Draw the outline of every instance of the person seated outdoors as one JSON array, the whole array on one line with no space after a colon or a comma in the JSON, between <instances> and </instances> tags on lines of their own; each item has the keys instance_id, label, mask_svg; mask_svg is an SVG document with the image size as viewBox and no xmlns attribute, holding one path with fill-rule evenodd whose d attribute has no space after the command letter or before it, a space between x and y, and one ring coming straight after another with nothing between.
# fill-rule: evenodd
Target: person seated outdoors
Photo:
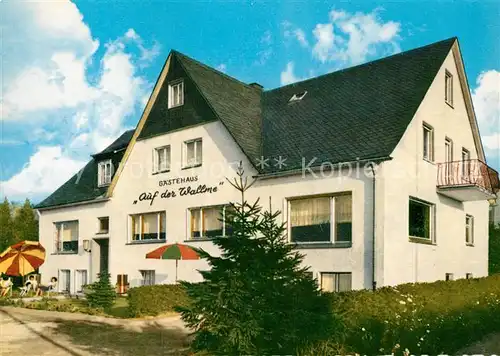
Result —
<instances>
[{"instance_id":1,"label":"person seated outdoors","mask_svg":"<svg viewBox=\"0 0 500 356\"><path fill-rule=\"evenodd\" d=\"M35 296L42 296L44 292L48 292L53 291L56 289L57 283L57 279L56 277L52 277L49 284L46 286L40 285L36 291L36 292Z\"/></svg>"},{"instance_id":2,"label":"person seated outdoors","mask_svg":"<svg viewBox=\"0 0 500 356\"><path fill-rule=\"evenodd\" d=\"M11 291L13 283L11 279L11 277L10 277L6 280L2 279L0 282L0 296L3 297L5 296Z\"/></svg>"},{"instance_id":3,"label":"person seated outdoors","mask_svg":"<svg viewBox=\"0 0 500 356\"><path fill-rule=\"evenodd\" d=\"M38 283L34 275L30 275L27 281L25 282L24 287L21 288L21 291L20 295L23 296L27 294L30 290L34 291L36 293L38 287Z\"/></svg>"}]
</instances>

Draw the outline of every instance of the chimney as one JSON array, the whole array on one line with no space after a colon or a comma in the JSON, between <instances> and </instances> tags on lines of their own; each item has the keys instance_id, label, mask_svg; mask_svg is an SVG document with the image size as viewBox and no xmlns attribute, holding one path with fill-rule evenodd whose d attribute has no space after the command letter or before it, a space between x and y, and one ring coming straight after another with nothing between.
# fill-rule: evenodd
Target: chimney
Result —
<instances>
[{"instance_id":1,"label":"chimney","mask_svg":"<svg viewBox=\"0 0 500 356\"><path fill-rule=\"evenodd\" d=\"M250 83L249 86L250 86L257 89L262 90L263 90L263 86L258 83L254 82L252 83Z\"/></svg>"}]
</instances>

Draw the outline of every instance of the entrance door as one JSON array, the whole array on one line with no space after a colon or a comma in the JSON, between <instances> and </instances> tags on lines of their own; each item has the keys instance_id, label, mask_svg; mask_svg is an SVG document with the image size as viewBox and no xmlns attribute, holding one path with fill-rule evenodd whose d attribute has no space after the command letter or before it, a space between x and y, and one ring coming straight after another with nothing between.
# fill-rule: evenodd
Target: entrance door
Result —
<instances>
[{"instance_id":1,"label":"entrance door","mask_svg":"<svg viewBox=\"0 0 500 356\"><path fill-rule=\"evenodd\" d=\"M96 240L99 245L100 249L99 269L99 273L103 273L108 271L109 269L108 263L109 251L109 240L107 239L99 239L101 240Z\"/></svg>"}]
</instances>

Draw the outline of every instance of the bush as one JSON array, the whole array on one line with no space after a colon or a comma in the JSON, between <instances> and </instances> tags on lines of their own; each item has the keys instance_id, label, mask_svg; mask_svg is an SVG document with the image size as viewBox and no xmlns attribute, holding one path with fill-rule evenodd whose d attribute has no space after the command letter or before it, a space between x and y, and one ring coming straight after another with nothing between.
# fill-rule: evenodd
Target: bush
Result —
<instances>
[{"instance_id":1,"label":"bush","mask_svg":"<svg viewBox=\"0 0 500 356\"><path fill-rule=\"evenodd\" d=\"M90 307L95 308L101 308L106 310L112 307L116 299L116 293L114 288L110 282L110 273L100 273L98 281L89 286L89 289L86 295L86 298Z\"/></svg>"},{"instance_id":2,"label":"bush","mask_svg":"<svg viewBox=\"0 0 500 356\"><path fill-rule=\"evenodd\" d=\"M180 285L154 285L152 286L146 286L131 288L128 292L129 315L132 317L151 316L155 316L164 313L173 312L175 306L188 306L188 298L182 286Z\"/></svg>"},{"instance_id":3,"label":"bush","mask_svg":"<svg viewBox=\"0 0 500 356\"><path fill-rule=\"evenodd\" d=\"M500 224L494 225L490 223L489 232L489 274L500 273Z\"/></svg>"},{"instance_id":4,"label":"bush","mask_svg":"<svg viewBox=\"0 0 500 356\"><path fill-rule=\"evenodd\" d=\"M481 339L488 334L500 331L500 275L485 278L431 283L407 284L392 288L388 287L382 288L375 292L365 290L334 294L330 295L334 311L340 318L341 331L327 342L320 344L309 350L306 354L327 355L321 351L328 348L325 344L342 345L341 349L348 353L371 354L403 354L406 348L413 354L450 354Z\"/></svg>"}]
</instances>

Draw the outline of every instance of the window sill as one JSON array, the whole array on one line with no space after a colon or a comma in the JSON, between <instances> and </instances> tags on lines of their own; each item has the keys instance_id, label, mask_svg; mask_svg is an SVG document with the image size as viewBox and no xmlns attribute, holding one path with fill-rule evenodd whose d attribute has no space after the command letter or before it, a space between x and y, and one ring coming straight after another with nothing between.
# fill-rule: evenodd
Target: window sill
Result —
<instances>
[{"instance_id":1,"label":"window sill","mask_svg":"<svg viewBox=\"0 0 500 356\"><path fill-rule=\"evenodd\" d=\"M156 175L170 172L170 169L166 169L168 170L156 171L158 172L153 172L152 175Z\"/></svg>"},{"instance_id":2,"label":"window sill","mask_svg":"<svg viewBox=\"0 0 500 356\"><path fill-rule=\"evenodd\" d=\"M156 239L158 240L145 240L131 241L126 243L126 245L136 245L153 244L161 244L166 243L167 240L165 239L161 239L163 240Z\"/></svg>"},{"instance_id":3,"label":"window sill","mask_svg":"<svg viewBox=\"0 0 500 356\"><path fill-rule=\"evenodd\" d=\"M466 246L469 247L474 247L474 244L472 243L466 243Z\"/></svg>"},{"instance_id":4,"label":"window sill","mask_svg":"<svg viewBox=\"0 0 500 356\"><path fill-rule=\"evenodd\" d=\"M450 107L453 109L454 109L454 108L453 104L448 102L448 101L445 100L445 103Z\"/></svg>"},{"instance_id":5,"label":"window sill","mask_svg":"<svg viewBox=\"0 0 500 356\"><path fill-rule=\"evenodd\" d=\"M174 109L182 107L184 104L185 103L180 103L182 104L172 105L173 106L168 106L168 109Z\"/></svg>"},{"instance_id":6,"label":"window sill","mask_svg":"<svg viewBox=\"0 0 500 356\"><path fill-rule=\"evenodd\" d=\"M431 240L425 238L413 237L409 237L409 242L422 244L431 245L436 245L436 243Z\"/></svg>"},{"instance_id":7,"label":"window sill","mask_svg":"<svg viewBox=\"0 0 500 356\"><path fill-rule=\"evenodd\" d=\"M78 255L78 251L62 251L58 252L55 252L50 255Z\"/></svg>"},{"instance_id":8,"label":"window sill","mask_svg":"<svg viewBox=\"0 0 500 356\"><path fill-rule=\"evenodd\" d=\"M95 234L97 235L108 235L109 233L109 231L100 231Z\"/></svg>"},{"instance_id":9,"label":"window sill","mask_svg":"<svg viewBox=\"0 0 500 356\"><path fill-rule=\"evenodd\" d=\"M183 170L188 169L200 167L202 166L202 163L198 163L198 164L191 165L182 167L181 169Z\"/></svg>"},{"instance_id":10,"label":"window sill","mask_svg":"<svg viewBox=\"0 0 500 356\"><path fill-rule=\"evenodd\" d=\"M200 238L184 240L184 242L190 243L195 242L212 241L216 238L219 238L217 237L214 237L210 238ZM223 236L218 236L221 237Z\"/></svg>"},{"instance_id":11,"label":"window sill","mask_svg":"<svg viewBox=\"0 0 500 356\"><path fill-rule=\"evenodd\" d=\"M430 164L435 165L436 165L436 163L428 159L424 158L423 159L424 161Z\"/></svg>"},{"instance_id":12,"label":"window sill","mask_svg":"<svg viewBox=\"0 0 500 356\"><path fill-rule=\"evenodd\" d=\"M296 249L319 249L340 248L351 248L352 246L352 242L339 242L333 243L329 242L321 243L295 243L291 242L293 243L289 243L294 245Z\"/></svg>"}]
</instances>

